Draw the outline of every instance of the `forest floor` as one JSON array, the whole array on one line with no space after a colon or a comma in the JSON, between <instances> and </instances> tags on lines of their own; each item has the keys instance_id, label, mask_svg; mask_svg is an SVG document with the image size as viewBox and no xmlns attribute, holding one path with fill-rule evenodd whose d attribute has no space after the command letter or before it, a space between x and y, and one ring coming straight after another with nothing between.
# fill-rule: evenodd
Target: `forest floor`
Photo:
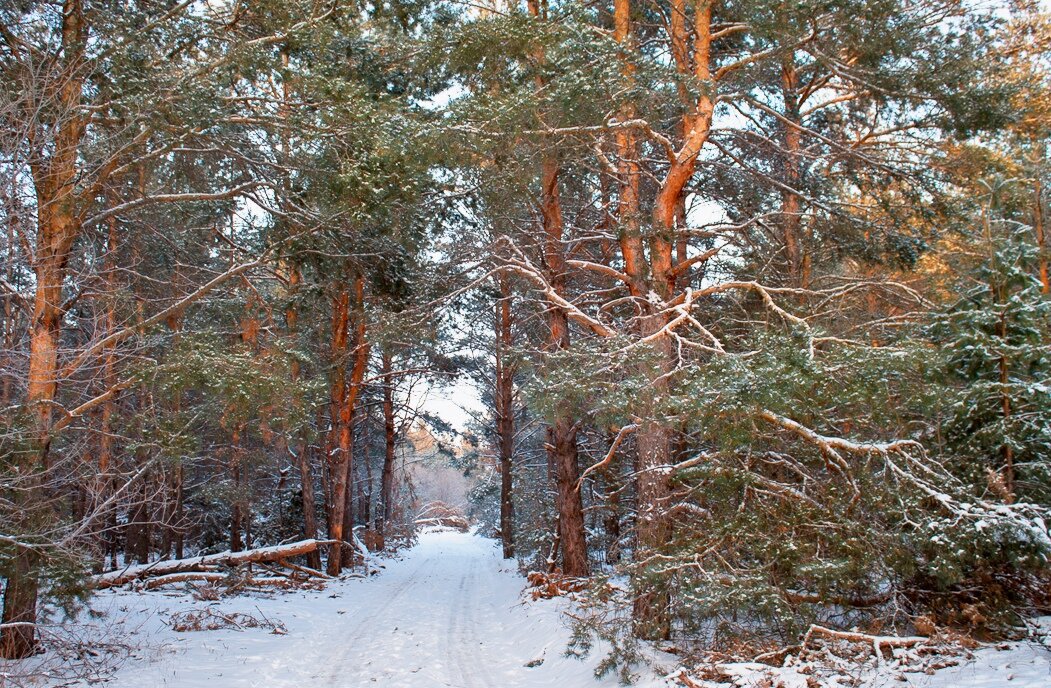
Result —
<instances>
[{"instance_id":1,"label":"forest floor","mask_svg":"<svg viewBox=\"0 0 1051 688\"><path fill-rule=\"evenodd\" d=\"M249 594L203 602L184 592L103 591L91 600L90 626L100 647L132 648L130 656L107 678L56 681L49 685L96 685L99 679L112 688L244 688L323 687L358 688L610 688L618 684L615 676L596 681L592 671L603 654L600 646L587 660L564 656L571 632L562 613L566 599L530 601L522 593L525 582L511 563L502 560L495 542L478 536L432 529L421 534L418 544L398 558L381 560L384 568L375 576L332 581L322 590ZM842 686L950 688L1042 687L1051 685L1051 651L1037 644L1010 644L1005 649L983 648L957 660L956 665L932 672L902 671L891 662L847 677L745 664L721 665L721 673L737 686ZM177 620L203 611L241 621L242 628L177 632ZM691 684L651 673L636 684L644 688ZM248 618L264 622L260 628L242 622ZM694 678L697 686L717 685Z\"/></svg>"},{"instance_id":2,"label":"forest floor","mask_svg":"<svg viewBox=\"0 0 1051 688\"><path fill-rule=\"evenodd\" d=\"M597 683L592 672L601 655L588 662L563 656L571 633L559 610L562 600L523 601L524 580L512 563L502 560L494 540L447 530L427 530L422 533L416 546L396 558L376 560L385 567L376 575L330 582L322 591L277 592L271 596L241 595L203 603L186 594L167 595L156 592L103 591L93 598L91 607L106 616L113 634L118 623L140 648L105 685L114 688L282 688L286 687L393 688L551 688L619 685L614 677ZM280 624L284 632L277 635L266 627L176 633L169 625L172 616L206 607L220 608L225 615L239 613Z\"/></svg>"}]
</instances>

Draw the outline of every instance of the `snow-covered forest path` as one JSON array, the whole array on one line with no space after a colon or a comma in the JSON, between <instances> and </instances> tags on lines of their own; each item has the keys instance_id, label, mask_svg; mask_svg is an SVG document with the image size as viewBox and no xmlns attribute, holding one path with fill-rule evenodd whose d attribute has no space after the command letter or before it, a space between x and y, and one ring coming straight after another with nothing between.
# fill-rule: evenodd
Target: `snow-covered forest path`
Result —
<instances>
[{"instance_id":1,"label":"snow-covered forest path","mask_svg":"<svg viewBox=\"0 0 1051 688\"><path fill-rule=\"evenodd\" d=\"M101 596L94 606L105 609L110 618L123 616L126 624L142 624L138 637L153 649L122 667L112 685L129 688L146 686L278 688L285 686L315 686L353 688L374 685L387 687L522 688L557 686L615 686L615 677L595 682L592 671L598 657L583 661L562 656L570 635L556 601L522 603L523 578L500 556L495 542L477 536L445 531L423 532L417 545L398 560L385 561L385 570L367 580L353 579L330 584L323 592L280 594L272 598L240 597L213 603L225 612L238 611L281 622L288 634L278 636L261 629L174 633L163 624L172 612L206 606L184 594L170 597L124 592ZM144 599L151 609L142 609Z\"/></svg>"},{"instance_id":2,"label":"snow-covered forest path","mask_svg":"<svg viewBox=\"0 0 1051 688\"><path fill-rule=\"evenodd\" d=\"M501 560L497 542L474 535L434 530L422 532L418 544L397 559L385 560L378 576L331 581L324 590L235 596L209 602L195 599L184 591L146 592L114 589L100 592L90 603L96 614L84 615L82 635L104 649L107 643L140 647L105 685L110 688L428 688L608 688L619 685L615 675L596 681L592 672L602 653L583 660L563 656L571 633L559 611L565 600L522 601L525 582L511 563ZM932 676L921 672L904 674L890 666L861 682L867 688L887 688L903 685L913 688L1043 688L1051 675L1047 648L1016 642L1004 652L988 647ZM239 613L280 624L286 632L278 635L263 627L176 633L171 627L173 614L208 609L227 615ZM756 672L757 667L772 672L787 688L808 688L813 674L744 663L722 666L744 686L770 685L767 674ZM647 673L635 688L668 688L682 685ZM63 681L53 685L85 687L96 683Z\"/></svg>"}]
</instances>

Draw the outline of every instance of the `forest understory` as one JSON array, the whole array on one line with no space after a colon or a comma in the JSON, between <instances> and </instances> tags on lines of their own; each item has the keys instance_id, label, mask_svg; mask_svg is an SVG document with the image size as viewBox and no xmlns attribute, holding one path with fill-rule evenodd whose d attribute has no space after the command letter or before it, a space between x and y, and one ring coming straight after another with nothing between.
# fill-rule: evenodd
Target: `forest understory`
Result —
<instances>
[{"instance_id":1,"label":"forest understory","mask_svg":"<svg viewBox=\"0 0 1051 688\"><path fill-rule=\"evenodd\" d=\"M398 554L370 561L369 576L359 573L297 589L272 590L205 583L156 589L109 589L93 597L89 612L70 625L53 628L46 640L50 652L17 665L5 664L3 685L16 685L204 688L217 685L232 688L320 686L346 688L375 685L393 688L546 688L550 686L621 686L616 674L595 679L606 648L599 644L588 653L567 649L572 638L566 615L580 612L575 594L549 596L547 588L534 586L500 555L498 542L458 529L430 526L422 531L416 544ZM1046 685L1051 667L1051 640L1051 617L1037 623L1031 641L960 645L958 638L927 638L908 648L884 647L877 662L871 643L832 643L816 637L807 652L793 651L783 661L765 664L715 657L686 659L669 646L649 648L633 679L640 688L871 686L912 686L930 688L1013 686L1027 688Z\"/></svg>"},{"instance_id":2,"label":"forest understory","mask_svg":"<svg viewBox=\"0 0 1051 688\"><path fill-rule=\"evenodd\" d=\"M634 682L679 685L1035 685L1046 672L1051 590L1051 207L1051 14L1046 0L0 0L0 684L87 683L123 662L113 679L178 686L266 677L269 683L513 686Z\"/></svg>"}]
</instances>

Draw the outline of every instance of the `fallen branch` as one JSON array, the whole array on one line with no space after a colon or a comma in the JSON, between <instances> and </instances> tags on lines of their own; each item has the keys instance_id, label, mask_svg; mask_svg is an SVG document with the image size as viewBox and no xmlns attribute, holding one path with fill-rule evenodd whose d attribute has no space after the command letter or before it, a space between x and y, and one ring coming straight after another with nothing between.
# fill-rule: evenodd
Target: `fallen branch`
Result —
<instances>
[{"instance_id":1,"label":"fallen branch","mask_svg":"<svg viewBox=\"0 0 1051 688\"><path fill-rule=\"evenodd\" d=\"M466 519L456 516L446 516L444 517L418 518L412 522L418 527L433 526L446 527L465 532L469 531L470 525Z\"/></svg>"},{"instance_id":2,"label":"fallen branch","mask_svg":"<svg viewBox=\"0 0 1051 688\"><path fill-rule=\"evenodd\" d=\"M344 542L358 551L362 558L363 567L367 576L373 572L379 572L378 568L372 565L373 557L368 549L357 535L356 530L364 526L358 526L351 530L351 543Z\"/></svg>"},{"instance_id":3,"label":"fallen branch","mask_svg":"<svg viewBox=\"0 0 1051 688\"><path fill-rule=\"evenodd\" d=\"M246 579L245 587L273 587L290 588L296 586L298 582L292 578L281 576L272 576L268 577L259 577Z\"/></svg>"},{"instance_id":4,"label":"fallen branch","mask_svg":"<svg viewBox=\"0 0 1051 688\"><path fill-rule=\"evenodd\" d=\"M533 571L527 574L527 579L531 596L534 601L540 599L549 599L566 595L568 593L584 591L587 587L586 581L578 578L565 576L559 573L546 573Z\"/></svg>"},{"instance_id":5,"label":"fallen branch","mask_svg":"<svg viewBox=\"0 0 1051 688\"><path fill-rule=\"evenodd\" d=\"M883 656L883 648L904 648L911 647L928 642L928 638L920 636L878 636L858 632L840 631L814 624L809 628L802 641L801 645L800 656L804 655L813 635L821 635L832 639L843 640L864 645L871 646L878 662Z\"/></svg>"},{"instance_id":6,"label":"fallen branch","mask_svg":"<svg viewBox=\"0 0 1051 688\"><path fill-rule=\"evenodd\" d=\"M275 562L281 566L296 572L305 574L311 577L323 579L331 579L332 577L320 571L307 567L293 564L284 559L280 559Z\"/></svg>"},{"instance_id":7,"label":"fallen branch","mask_svg":"<svg viewBox=\"0 0 1051 688\"><path fill-rule=\"evenodd\" d=\"M281 635L287 632L283 625L279 622L268 619L260 612L262 619L257 618L248 614L236 612L225 613L212 607L202 609L193 609L171 614L168 624L175 632L186 632L229 629L242 630L246 628L268 628L273 633Z\"/></svg>"}]
</instances>

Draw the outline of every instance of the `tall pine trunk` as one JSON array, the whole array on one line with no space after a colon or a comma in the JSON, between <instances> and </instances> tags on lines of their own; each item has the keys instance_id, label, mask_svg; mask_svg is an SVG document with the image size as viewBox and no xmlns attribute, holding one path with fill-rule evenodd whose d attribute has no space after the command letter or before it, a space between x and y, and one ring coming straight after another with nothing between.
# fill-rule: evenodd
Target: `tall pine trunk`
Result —
<instances>
[{"instance_id":1,"label":"tall pine trunk","mask_svg":"<svg viewBox=\"0 0 1051 688\"><path fill-rule=\"evenodd\" d=\"M338 575L342 569L342 542L351 535L345 532L345 527L351 467L353 409L367 368L368 352L364 306L364 277L356 276L353 283L354 310L356 335L354 352L349 351L349 327L351 311L351 285L346 285L339 291L334 304L332 357L334 362L333 381L331 391L333 425L329 443L328 466L331 487L327 512L330 538L335 541L330 548L326 571L331 575ZM353 353L353 367L348 381L345 370L349 353Z\"/></svg>"},{"instance_id":2,"label":"tall pine trunk","mask_svg":"<svg viewBox=\"0 0 1051 688\"><path fill-rule=\"evenodd\" d=\"M666 472L672 458L672 438L658 402L667 396L669 379L676 366L675 351L668 336L660 334L669 321L664 304L670 302L679 277L674 258L678 237L677 221L683 220L683 191L695 172L698 157L709 136L715 101L712 89L702 88L696 96L682 87L678 94L684 108L681 121L682 143L669 159L667 171L659 182L652 209L648 232L643 239L639 190L638 146L631 129L618 130L617 143L620 166L620 241L629 291L643 310L637 335L649 339L656 354L656 364L641 363L650 384L648 399L638 413L641 419L636 435L638 454L636 473L638 512L636 561L665 550L672 531L665 512L670 491ZM701 0L693 7L693 51L688 51L688 3L684 0L672 0L668 27L673 63L680 73L703 84L711 84L711 1ZM655 588L649 576L636 576L634 615L637 635L647 639L663 639L670 635L670 599L667 591ZM614 37L628 57L622 72L626 81L635 79L631 57L637 49L633 37L630 0L614 0ZM630 102L621 109L621 118L627 121L635 116ZM651 295L655 295L661 303L654 304Z\"/></svg>"},{"instance_id":3,"label":"tall pine trunk","mask_svg":"<svg viewBox=\"0 0 1051 688\"><path fill-rule=\"evenodd\" d=\"M62 293L71 247L80 233L80 220L74 190L77 174L77 152L87 122L79 109L83 89L82 60L86 35L85 19L81 0L64 0L62 12L61 74L56 96L62 120L55 134L54 146L50 159L35 167L33 172L37 201L37 237L33 267L36 283L30 338L30 355L26 399L33 421L32 451L19 460L22 474L29 476L12 495L17 509L25 515L27 528L49 527L50 509L47 487L50 462L48 457L53 408L59 375L58 352L62 315ZM31 548L18 548L4 592L4 605L0 630L0 658L23 658L35 650L36 607L39 585L36 575L37 556Z\"/></svg>"},{"instance_id":4,"label":"tall pine trunk","mask_svg":"<svg viewBox=\"0 0 1051 688\"><path fill-rule=\"evenodd\" d=\"M581 496L577 486L580 474L578 461L577 422L559 407L549 426L547 450L555 473L563 570L564 575L580 577L589 575L585 525ZM541 178L542 188L542 210L545 232L545 259L550 275L551 285L560 293L564 292L565 259L563 254L562 235L563 224L558 189L558 165L553 156L548 155L544 158ZM549 331L548 350L552 352L567 349L570 344L569 320L564 310L549 307L547 318Z\"/></svg>"},{"instance_id":5,"label":"tall pine trunk","mask_svg":"<svg viewBox=\"0 0 1051 688\"><path fill-rule=\"evenodd\" d=\"M326 453L328 481L326 511L328 526L328 538L335 541L331 546L328 554L327 571L330 575L338 575L341 570L341 559L344 513L346 501L346 455L342 450L343 409L346 393L346 358L348 350L349 306L350 299L349 288L343 287L333 300L331 354L333 365L330 384L330 414L331 424Z\"/></svg>"}]
</instances>

